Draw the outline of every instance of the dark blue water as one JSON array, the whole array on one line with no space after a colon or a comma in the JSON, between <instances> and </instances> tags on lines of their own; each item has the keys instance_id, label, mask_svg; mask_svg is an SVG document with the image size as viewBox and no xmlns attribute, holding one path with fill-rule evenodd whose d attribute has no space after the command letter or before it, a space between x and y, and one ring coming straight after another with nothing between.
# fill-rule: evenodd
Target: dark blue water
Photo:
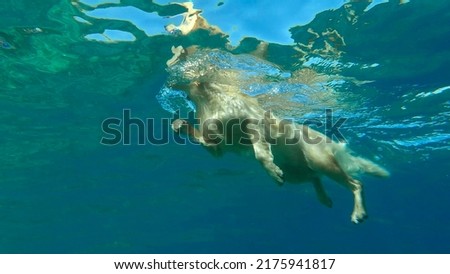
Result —
<instances>
[{"instance_id":1,"label":"dark blue water","mask_svg":"<svg viewBox=\"0 0 450 274\"><path fill-rule=\"evenodd\" d=\"M385 180L363 177L369 219L356 226L349 221L353 204L351 192L326 179L324 184L334 203L331 210L317 202L313 188L309 184L277 186L255 160L230 153L215 159L199 145L178 145L172 142L162 146L137 144L136 127L132 131L132 145L101 146L101 122L108 117L121 117L123 109L130 109L134 117L156 119L155 136L159 136L161 120L173 117L156 98L168 76L165 67L172 45L196 45L230 51L234 54L252 52L262 37L248 37L232 47L224 34L201 28L185 35L166 33L163 28L157 33L144 33L129 22L91 18L80 10L94 10L80 2L78 7L64 0L40 3L25 1L5 2L1 3L0 42L1 73L0 101L0 252L5 253L450 253L450 202L449 123L450 93L448 71L450 60L449 28L450 8L447 1L412 1L401 5L396 1L380 4L364 11L368 3L339 6L318 15L307 24L302 22L290 26L291 42L269 41L269 48L264 58L284 71L291 72L306 67L329 77L321 78L314 86L328 90L337 100L311 99L315 108L308 109L311 115L320 115L320 109L330 106L349 120L342 129L352 149L386 167L392 176ZM121 5L132 5L151 14L154 25L168 15L181 14L184 10L176 5L157 5L149 1L132 1ZM106 43L86 40L87 34L100 33L107 28L131 32L137 39L133 42ZM205 18L215 25L228 7L237 3L224 1L224 5L205 11ZM322 33L333 30L343 37L344 45L338 36L328 36ZM281 97L277 97L281 113L292 115L283 109ZM89 20L91 25L76 21L73 16ZM347 19L348 9L359 16ZM263 11L256 1L250 8ZM286 1L285 5L303 5ZM225 32L229 25L219 25ZM320 36L312 36L308 28Z\"/></svg>"}]
</instances>

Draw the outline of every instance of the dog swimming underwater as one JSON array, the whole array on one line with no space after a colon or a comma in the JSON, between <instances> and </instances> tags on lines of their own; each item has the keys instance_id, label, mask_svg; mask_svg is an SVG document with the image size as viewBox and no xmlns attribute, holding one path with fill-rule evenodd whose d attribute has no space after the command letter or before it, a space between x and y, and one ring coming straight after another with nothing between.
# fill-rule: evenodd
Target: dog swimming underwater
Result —
<instances>
[{"instance_id":1,"label":"dog swimming underwater","mask_svg":"<svg viewBox=\"0 0 450 274\"><path fill-rule=\"evenodd\" d=\"M364 201L362 182L356 176L363 173L378 177L389 177L388 171L371 161L353 154L344 143L335 141L306 125L293 122L289 122L276 116L270 109L266 109L255 97L243 92L243 86L250 85L252 81L260 80L248 70L242 71L241 67L252 66L251 62L241 61L259 57L241 59L230 53L218 50L200 49L194 47L185 49L180 47L172 47L173 57L167 62L169 75L166 86L171 89L184 92L187 99L195 105L196 113L199 122L194 125L185 120L177 119L172 123L172 129L179 134L185 134L202 145L215 156L219 156L228 151L240 153L249 151L275 182L281 185L285 182L298 183L308 182L312 183L318 199L325 206L332 207L332 202L325 190L320 177L326 176L342 185L351 191L354 197L354 205L351 217L352 223L361 223L367 216ZM221 59L217 56L226 56L233 64L225 66L218 65ZM272 73L268 64L266 73Z\"/></svg>"}]
</instances>

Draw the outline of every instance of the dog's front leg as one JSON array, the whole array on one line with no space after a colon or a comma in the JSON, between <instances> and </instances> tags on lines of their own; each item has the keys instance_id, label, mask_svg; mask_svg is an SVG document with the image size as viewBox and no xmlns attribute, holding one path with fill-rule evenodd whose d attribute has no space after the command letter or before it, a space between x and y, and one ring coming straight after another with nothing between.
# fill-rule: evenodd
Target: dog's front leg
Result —
<instances>
[{"instance_id":1,"label":"dog's front leg","mask_svg":"<svg viewBox=\"0 0 450 274\"><path fill-rule=\"evenodd\" d=\"M263 166L272 178L274 178L278 184L282 184L284 183L283 176L283 171L273 162L274 158L272 153L270 144L264 140L259 140L253 143L253 148L255 153L255 157Z\"/></svg>"},{"instance_id":2,"label":"dog's front leg","mask_svg":"<svg viewBox=\"0 0 450 274\"><path fill-rule=\"evenodd\" d=\"M172 122L172 130L176 132L177 133L179 133L187 135L197 142L203 144L204 142L201 132L196 128L188 122L185 120L179 119L177 119Z\"/></svg>"},{"instance_id":3,"label":"dog's front leg","mask_svg":"<svg viewBox=\"0 0 450 274\"><path fill-rule=\"evenodd\" d=\"M196 142L201 144L206 147L209 152L214 156L218 157L222 155L222 151L220 149L215 143L207 142L203 136L202 132L186 121L181 119L176 119L176 120L172 122L172 129L177 133L179 133L187 135L191 138Z\"/></svg>"}]
</instances>

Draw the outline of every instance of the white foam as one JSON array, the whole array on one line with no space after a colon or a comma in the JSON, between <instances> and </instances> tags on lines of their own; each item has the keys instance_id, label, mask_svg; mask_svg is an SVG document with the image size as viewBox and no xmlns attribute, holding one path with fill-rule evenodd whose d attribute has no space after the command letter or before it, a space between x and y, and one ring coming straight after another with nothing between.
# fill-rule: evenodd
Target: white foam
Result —
<instances>
[{"instance_id":1,"label":"white foam","mask_svg":"<svg viewBox=\"0 0 450 274\"><path fill-rule=\"evenodd\" d=\"M439 88L433 91L429 92L421 92L416 95L417 98L423 98L428 97L434 95L440 94L448 90L450 90L450 86L444 86L446 87Z\"/></svg>"}]
</instances>

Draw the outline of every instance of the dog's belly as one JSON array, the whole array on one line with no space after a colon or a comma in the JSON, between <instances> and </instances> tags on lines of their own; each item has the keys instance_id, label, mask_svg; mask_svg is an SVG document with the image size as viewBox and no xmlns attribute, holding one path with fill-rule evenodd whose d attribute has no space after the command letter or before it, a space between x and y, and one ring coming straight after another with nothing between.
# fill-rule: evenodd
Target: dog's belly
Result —
<instances>
[{"instance_id":1,"label":"dog's belly","mask_svg":"<svg viewBox=\"0 0 450 274\"><path fill-rule=\"evenodd\" d=\"M295 183L306 182L310 182L312 178L317 177L317 173L309 167L304 154L299 144L287 145L280 144L282 145L271 145L272 152L274 156L274 163L282 169L283 173L283 177L285 181Z\"/></svg>"}]
</instances>

